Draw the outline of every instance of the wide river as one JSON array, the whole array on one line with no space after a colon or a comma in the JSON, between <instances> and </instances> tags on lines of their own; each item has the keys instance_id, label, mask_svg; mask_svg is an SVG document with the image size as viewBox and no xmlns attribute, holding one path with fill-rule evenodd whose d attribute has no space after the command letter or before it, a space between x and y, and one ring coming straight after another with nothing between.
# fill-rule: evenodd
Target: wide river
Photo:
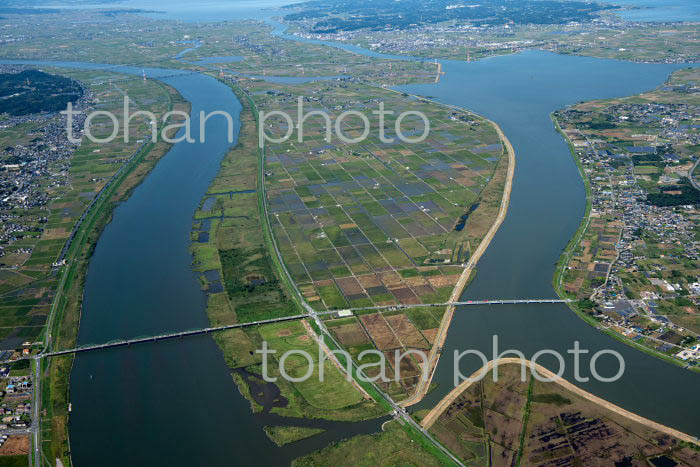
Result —
<instances>
[{"instance_id":1,"label":"wide river","mask_svg":"<svg viewBox=\"0 0 700 467\"><path fill-rule=\"evenodd\" d=\"M441 60L444 75L438 83L401 86L394 88L409 93L428 96L439 102L472 110L498 123L514 147L516 155L516 168L508 215L477 266L477 276L462 294L463 299L537 298L556 297L552 282L556 262L582 220L585 208L585 192L583 182L565 141L555 130L549 113L580 101L633 95L659 86L673 71L688 65L643 64L528 50L519 54L495 57L475 62ZM520 350L528 359L538 351L553 350L565 357L564 377L574 382L574 356L566 352L578 341L589 354L580 356L581 376L590 376L590 356L601 350L614 350L621 354L625 362L625 373L616 383L601 383L592 378L581 387L626 409L694 435L700 435L700 407L691 403L700 385L700 376L630 348L586 324L563 304L551 305L509 305L482 307L464 306L455 313L434 379L439 386L414 408L431 408L454 387L455 353L473 349L484 353L490 361L494 357L494 335L498 340L498 354L510 349ZM619 369L618 360L608 355L598 358L596 369L603 377L612 377ZM483 364L479 358L468 354L459 360L457 367L461 374L469 375ZM352 45L310 40L376 58L401 58L369 51ZM560 367L554 357L546 355L537 360L555 372ZM274 34L290 40L301 40L284 33L282 24L272 22L276 27Z\"/></svg>"},{"instance_id":2,"label":"wide river","mask_svg":"<svg viewBox=\"0 0 700 467\"><path fill-rule=\"evenodd\" d=\"M285 419L274 415L253 415L249 403L239 394L220 350L210 336L204 336L77 355L72 372L70 431L72 457L76 465L92 466L157 465L264 465L289 464L291 460L342 438L378 431L384 419L353 423ZM207 121L205 143L199 143L199 113L223 110L236 118L236 137L241 106L229 87L208 76L175 70L146 68L146 74L175 87L192 106L192 137L198 142L175 144L126 201L119 206L98 241L88 269L78 341L79 345L209 326L205 312L206 298L192 269L189 243L193 214L219 168L221 160L229 148L225 119L214 117ZM297 424L324 428L325 433L280 449L263 433L264 425ZM142 68L73 62L51 62L0 60L0 63L20 63L69 68L104 70L141 76Z\"/></svg>"},{"instance_id":3,"label":"wide river","mask_svg":"<svg viewBox=\"0 0 700 467\"><path fill-rule=\"evenodd\" d=\"M581 220L586 200L582 182L567 147L549 120L549 112L583 100L635 94L659 85L678 66L637 64L532 51L473 63L443 61L444 75L438 84L414 85L399 88L473 110L499 123L515 148L517 162L510 208L504 223L478 265L478 276L465 292L464 298L554 297L551 281L556 261ZM293 458L343 436L376 430L379 423L327 424L328 434L278 449L263 435L262 426L279 422L274 417L253 415L246 400L238 393L218 347L208 335L180 340L77 355L71 378L70 444L76 465L285 465ZM80 344L206 326L205 297L193 272L188 248L193 214L215 174L228 147L222 118L208 121L206 143L177 143L126 201L118 207L98 243L88 271L79 340ZM430 407L452 388L453 350L477 349L491 356L493 335L498 335L500 349L517 348L527 356L546 348L564 353L577 340L588 350L613 349L623 355L627 366L623 378L615 383L585 383L580 386L627 409L695 435L700 435L700 406L694 402L700 377L620 344L583 322L565 306L502 306L456 312L435 378L439 385L418 407ZM228 87L211 78L193 73L163 79L192 103L192 112L222 110L237 115L241 107ZM602 357L597 365L603 375L614 373L614 360ZM465 357L460 368L467 375L481 365L478 360ZM113 67L109 70L140 75L141 68ZM170 75L171 70L146 70L150 77ZM56 63L61 66L99 68L93 64ZM565 377L572 378L573 364L567 357ZM199 124L194 116L192 128L196 140ZM588 374L586 358L582 358L584 374ZM551 367L553 362L542 358L541 363Z\"/></svg>"}]
</instances>

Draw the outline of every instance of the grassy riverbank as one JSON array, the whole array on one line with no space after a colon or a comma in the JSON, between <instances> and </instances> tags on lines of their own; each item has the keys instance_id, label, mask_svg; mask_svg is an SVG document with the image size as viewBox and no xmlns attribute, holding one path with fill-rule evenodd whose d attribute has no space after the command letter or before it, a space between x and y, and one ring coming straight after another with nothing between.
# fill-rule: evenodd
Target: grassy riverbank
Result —
<instances>
[{"instance_id":1,"label":"grassy riverbank","mask_svg":"<svg viewBox=\"0 0 700 467\"><path fill-rule=\"evenodd\" d=\"M66 257L66 265L59 270L58 286L49 317L46 333L47 349L54 350L75 347L79 326L85 277L91 255L103 229L109 223L113 211L119 203L127 199L132 191L155 166L159 159L168 152L171 145L161 140L154 143L145 144L110 183L99 194L90 210L76 231ZM66 466L71 464L68 434L69 382L73 359L71 355L42 360L42 392L40 396L44 413L40 426L42 450L47 459L60 459ZM163 91L165 100L164 111L176 109L189 112L189 104L172 88L156 82L152 83Z\"/></svg>"},{"instance_id":2,"label":"grassy riverbank","mask_svg":"<svg viewBox=\"0 0 700 467\"><path fill-rule=\"evenodd\" d=\"M292 463L296 467L311 467L349 465L366 465L381 466L410 465L431 466L452 465L449 461L428 449L415 440L397 421L392 421L385 424L382 432L377 434L356 436L348 440L337 443L303 457L297 459Z\"/></svg>"},{"instance_id":3,"label":"grassy riverbank","mask_svg":"<svg viewBox=\"0 0 700 467\"><path fill-rule=\"evenodd\" d=\"M257 115L254 102L235 84L227 81L243 106L240 116L241 127L237 144L225 157L217 174L195 215L192 249L195 269L201 273L201 282L209 297L207 311L211 324L216 325L259 320L304 312L295 283L290 282L281 259L276 255L275 240L270 229L264 190L264 153L257 145ZM322 385L303 382L294 383L281 378L275 383L264 383L260 377L261 356L255 352L265 340L271 348L281 350L308 350L311 355L319 356L316 336L299 322L287 322L251 328L232 330L216 334L215 339L222 350L227 364L233 369L243 369L248 377L234 372L234 378L244 396L249 399L254 410L268 410L286 416L348 420L359 420L381 415L384 411L344 379L341 373L328 361L324 364L326 381ZM251 384L280 392L275 401L270 401L251 389ZM269 363L271 375L280 376L278 353ZM298 363L287 362L285 369L294 372L303 371Z\"/></svg>"}]
</instances>

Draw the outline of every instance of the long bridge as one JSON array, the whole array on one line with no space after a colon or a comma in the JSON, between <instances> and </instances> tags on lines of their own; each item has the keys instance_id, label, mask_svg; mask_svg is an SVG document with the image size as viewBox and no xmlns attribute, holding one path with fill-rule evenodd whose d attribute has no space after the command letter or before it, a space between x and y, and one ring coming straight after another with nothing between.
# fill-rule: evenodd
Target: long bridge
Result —
<instances>
[{"instance_id":1,"label":"long bridge","mask_svg":"<svg viewBox=\"0 0 700 467\"><path fill-rule=\"evenodd\" d=\"M309 318L313 318L312 312L249 322L174 332L157 335L118 340L97 344L86 345L68 349L40 353L36 355L13 360L4 361L0 363L9 363L24 359L37 359L97 350L115 347L129 346L135 344L181 338L189 336L205 334L227 330L287 321ZM427 304L391 305L351 308L338 310L315 312L315 316L334 315L342 315L358 311L385 310L392 311L402 309L452 306L463 307L463 306L529 304L548 304L569 303L575 301L567 299L555 299L544 298L540 299L504 299L476 300Z\"/></svg>"},{"instance_id":2,"label":"long bridge","mask_svg":"<svg viewBox=\"0 0 700 467\"><path fill-rule=\"evenodd\" d=\"M309 317L308 313L295 315L243 323L237 323L229 325L212 327L176 332L144 337L107 342L102 344L97 344L81 346L75 348L42 353L33 357L36 358L42 358L96 350L114 347L127 346L134 344L159 341L209 333L214 332L246 327L295 320Z\"/></svg>"},{"instance_id":3,"label":"long bridge","mask_svg":"<svg viewBox=\"0 0 700 467\"><path fill-rule=\"evenodd\" d=\"M476 300L436 303L424 304L390 305L363 307L349 308L342 310L336 310L335 312L351 311L380 310L387 309L391 310L400 309L453 306L488 305L501 305L524 304L545 304L570 303L576 301L569 299L556 299L542 298L540 299L498 299Z\"/></svg>"}]
</instances>

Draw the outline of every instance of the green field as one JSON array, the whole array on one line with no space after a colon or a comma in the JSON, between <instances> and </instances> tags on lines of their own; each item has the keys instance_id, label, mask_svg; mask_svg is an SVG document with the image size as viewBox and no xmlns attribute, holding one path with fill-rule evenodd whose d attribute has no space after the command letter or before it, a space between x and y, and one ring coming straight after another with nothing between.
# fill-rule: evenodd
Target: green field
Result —
<instances>
[{"instance_id":1,"label":"green field","mask_svg":"<svg viewBox=\"0 0 700 467\"><path fill-rule=\"evenodd\" d=\"M383 426L385 431L372 435L361 435L325 448L315 453L296 459L292 464L296 467L329 466L347 465L372 467L381 466L404 466L408 465L423 466L437 466L444 465L418 443L417 444L397 422L390 422Z\"/></svg>"},{"instance_id":2,"label":"green field","mask_svg":"<svg viewBox=\"0 0 700 467\"><path fill-rule=\"evenodd\" d=\"M317 428L313 428L293 426L273 426L264 428L265 432L272 441L280 447L293 442L308 438L325 431L325 430Z\"/></svg>"}]
</instances>

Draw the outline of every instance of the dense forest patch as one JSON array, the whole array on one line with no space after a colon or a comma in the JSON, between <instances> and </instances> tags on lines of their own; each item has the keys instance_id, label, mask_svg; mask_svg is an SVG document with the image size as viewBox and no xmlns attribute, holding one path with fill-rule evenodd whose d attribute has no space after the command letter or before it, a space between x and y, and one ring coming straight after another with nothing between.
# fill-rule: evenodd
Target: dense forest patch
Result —
<instances>
[{"instance_id":1,"label":"dense forest patch","mask_svg":"<svg viewBox=\"0 0 700 467\"><path fill-rule=\"evenodd\" d=\"M19 73L10 73L0 74L0 113L6 113L16 116L42 112L56 112L65 109L69 102L76 102L83 94L83 90L79 84L72 79L57 75L49 74L36 70L26 70Z\"/></svg>"}]
</instances>

